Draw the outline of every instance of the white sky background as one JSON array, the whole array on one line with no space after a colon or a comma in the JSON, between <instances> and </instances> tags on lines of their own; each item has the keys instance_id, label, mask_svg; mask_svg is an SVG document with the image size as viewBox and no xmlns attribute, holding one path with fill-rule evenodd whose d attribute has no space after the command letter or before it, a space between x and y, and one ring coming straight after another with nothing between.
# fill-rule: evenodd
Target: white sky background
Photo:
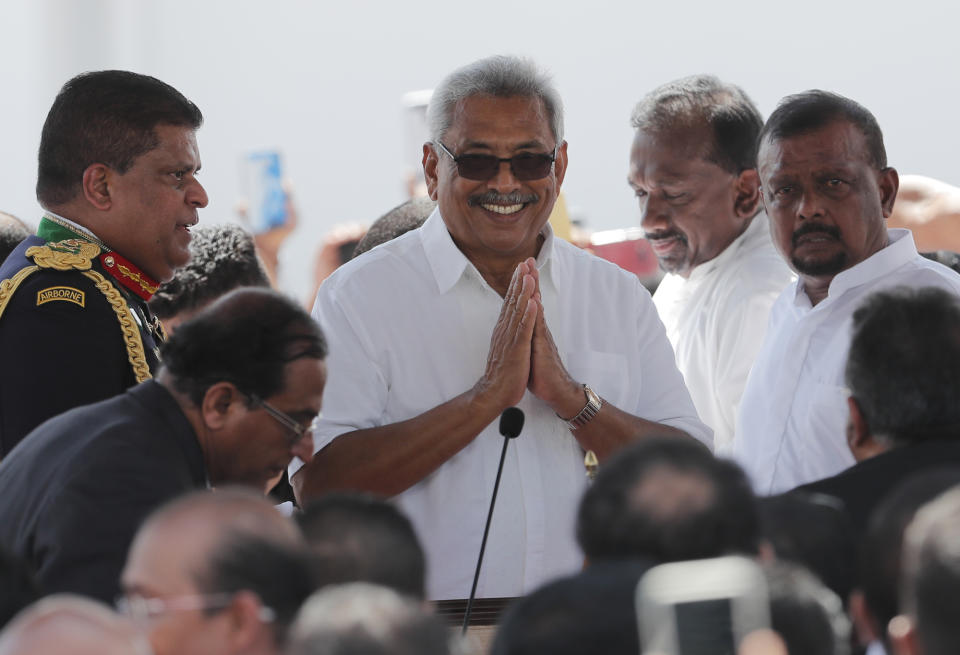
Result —
<instances>
[{"instance_id":1,"label":"white sky background","mask_svg":"<svg viewBox=\"0 0 960 655\"><path fill-rule=\"evenodd\" d=\"M783 95L818 86L855 98L875 113L884 131L890 163L903 173L919 173L960 185L958 115L960 104L960 5L937 0L858 2L835 0L691 2L492 0L467 4L445 0L265 1L239 0L0 0L0 207L35 224L40 214L35 199L36 151L43 119L59 87L70 77L85 70L123 68L156 76L176 87L201 107L206 121L198 136L210 205L201 212L201 222L233 221L233 206L240 193L239 161L243 152L263 148L280 148L300 206L301 225L285 252L289 290L303 295L312 251L329 227L344 221L369 222L404 199L403 166L420 160L420 152L405 152L403 93L433 86L454 67L491 54L525 54L552 71L566 107L570 163L564 188L569 206L594 229L634 226L639 214L625 181L631 135L629 112L641 95L660 83L688 74L711 73L742 86L766 116Z\"/></svg>"}]
</instances>

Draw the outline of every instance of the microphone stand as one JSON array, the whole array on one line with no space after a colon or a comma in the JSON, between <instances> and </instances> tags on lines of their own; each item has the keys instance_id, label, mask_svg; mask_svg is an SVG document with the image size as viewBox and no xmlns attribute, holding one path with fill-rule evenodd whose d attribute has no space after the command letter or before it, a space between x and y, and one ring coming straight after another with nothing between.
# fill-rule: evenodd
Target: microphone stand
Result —
<instances>
[{"instance_id":1,"label":"microphone stand","mask_svg":"<svg viewBox=\"0 0 960 655\"><path fill-rule=\"evenodd\" d=\"M524 417L522 410L515 407L510 407L501 416L499 429L504 438L492 496L484 530L477 564L465 614L461 634L466 635L472 610L491 522L503 469L508 444L511 438L518 436L523 427Z\"/></svg>"}]
</instances>

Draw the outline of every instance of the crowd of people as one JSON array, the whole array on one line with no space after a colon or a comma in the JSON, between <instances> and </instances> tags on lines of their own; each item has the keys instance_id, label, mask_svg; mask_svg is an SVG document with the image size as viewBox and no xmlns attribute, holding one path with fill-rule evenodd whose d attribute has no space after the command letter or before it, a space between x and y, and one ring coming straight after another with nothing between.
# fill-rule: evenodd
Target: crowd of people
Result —
<instances>
[{"instance_id":1,"label":"crowd of people","mask_svg":"<svg viewBox=\"0 0 960 655\"><path fill-rule=\"evenodd\" d=\"M569 164L561 100L548 75L529 60L497 55L457 69L438 84L430 101L422 163L429 198L410 200L379 218L344 265L330 265L309 310L273 289L276 250L261 258L265 240L234 225L195 226L209 198L199 180L201 109L162 80L122 70L84 73L65 83L40 134L37 198L44 211L34 235L15 217L0 216L0 514L0 654L53 653L354 655L358 654L697 653L938 655L960 643L960 325L960 279L949 253L919 253L910 229L889 228L901 180L888 163L881 129L868 109L838 94L813 89L786 97L765 121L744 90L706 74L675 80L644 94L633 111L628 184L640 206L640 225L666 276L652 297L637 276L556 236L549 221ZM489 601L488 632L449 627L471 593Z\"/></svg>"}]
</instances>

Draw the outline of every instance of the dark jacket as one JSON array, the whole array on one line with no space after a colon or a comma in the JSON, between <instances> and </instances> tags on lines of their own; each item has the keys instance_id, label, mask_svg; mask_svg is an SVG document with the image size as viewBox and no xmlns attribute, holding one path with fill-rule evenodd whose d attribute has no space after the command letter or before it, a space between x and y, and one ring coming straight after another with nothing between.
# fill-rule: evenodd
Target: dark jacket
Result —
<instances>
[{"instance_id":1,"label":"dark jacket","mask_svg":"<svg viewBox=\"0 0 960 655\"><path fill-rule=\"evenodd\" d=\"M131 542L141 522L155 508L178 495L206 485L203 456L193 428L172 395L159 383L149 380L114 398L69 411L48 421L32 432L0 464L0 544L32 564L45 593L74 592L111 602L119 591L119 577Z\"/></svg>"}]
</instances>

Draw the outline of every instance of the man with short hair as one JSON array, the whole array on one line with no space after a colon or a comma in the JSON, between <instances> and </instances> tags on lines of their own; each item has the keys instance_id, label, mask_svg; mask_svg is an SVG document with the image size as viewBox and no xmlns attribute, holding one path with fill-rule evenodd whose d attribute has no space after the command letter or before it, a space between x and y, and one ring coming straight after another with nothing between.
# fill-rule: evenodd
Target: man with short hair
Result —
<instances>
[{"instance_id":1,"label":"man with short hair","mask_svg":"<svg viewBox=\"0 0 960 655\"><path fill-rule=\"evenodd\" d=\"M22 243L0 267L0 280L9 281L10 290L0 301L0 458L6 454L30 431L46 419L78 406L109 398L150 377L157 371L162 333L146 304L158 286L189 259L190 228L198 222L198 209L207 205L207 194L195 176L201 165L195 134L203 119L200 110L177 90L155 78L123 71L101 71L81 74L64 84L45 121L40 141L37 198L46 211L35 235Z\"/></svg>"},{"instance_id":2,"label":"man with short hair","mask_svg":"<svg viewBox=\"0 0 960 655\"><path fill-rule=\"evenodd\" d=\"M390 587L402 594L423 600L425 596L426 562L424 552L409 520L391 503L373 495L353 493L330 493L308 504L295 518L307 541L318 586L362 581Z\"/></svg>"},{"instance_id":3,"label":"man with short hair","mask_svg":"<svg viewBox=\"0 0 960 655\"><path fill-rule=\"evenodd\" d=\"M769 118L759 138L758 166L764 201L775 245L800 278L784 291L773 306L766 337L748 379L740 406L733 452L752 479L758 494L772 494L837 473L855 462L843 438L847 415L843 374L850 342L850 321L855 309L869 293L893 286L938 286L955 295L960 294L960 274L918 255L910 231L884 228L898 191L898 172L887 164L882 134L873 114L854 101L832 93L814 90L785 98Z\"/></svg>"},{"instance_id":4,"label":"man with short hair","mask_svg":"<svg viewBox=\"0 0 960 655\"><path fill-rule=\"evenodd\" d=\"M900 604L901 615L892 620L888 627L897 655L947 655L955 652L960 641L960 553L957 548L960 538L960 488L954 487L920 509L908 528L904 537L902 560L903 571Z\"/></svg>"},{"instance_id":5,"label":"man with short hair","mask_svg":"<svg viewBox=\"0 0 960 655\"><path fill-rule=\"evenodd\" d=\"M605 561L643 559L657 563L716 557L727 554L756 555L759 547L760 529L757 501L743 472L732 462L716 458L694 444L674 439L658 438L644 441L624 450L602 467L581 501L576 529L577 539L590 564Z\"/></svg>"},{"instance_id":6,"label":"man with short hair","mask_svg":"<svg viewBox=\"0 0 960 655\"><path fill-rule=\"evenodd\" d=\"M233 291L182 325L164 346L164 367L156 380L147 381L114 398L67 412L37 427L0 465L0 543L28 561L35 568L44 591L73 591L108 601L114 597L128 545L143 518L161 503L192 489L233 484L248 485L263 493L295 456L308 458L312 452L311 423L319 412L325 378L325 343L317 325L296 303L268 289L248 288Z\"/></svg>"},{"instance_id":7,"label":"man with short hair","mask_svg":"<svg viewBox=\"0 0 960 655\"><path fill-rule=\"evenodd\" d=\"M331 381L317 435L318 455L291 479L302 500L341 487L394 496L423 539L429 562L428 598L463 598L469 594L501 446L496 420L507 407L518 405L527 415L523 434L509 448L478 587L479 597L517 596L546 579L578 568L582 559L571 537L577 500L585 485L583 451L590 448L603 460L625 444L655 433L710 442L710 430L699 421L650 298L635 276L555 238L547 222L568 165L560 98L546 77L527 61L493 56L455 71L435 90L427 116L432 140L424 146L423 164L429 190L439 207L422 226L342 266L322 286L313 310L331 341Z\"/></svg>"},{"instance_id":8,"label":"man with short hair","mask_svg":"<svg viewBox=\"0 0 960 655\"><path fill-rule=\"evenodd\" d=\"M283 652L288 631L301 606L314 589L307 562L303 539L297 528L260 495L246 489L228 488L213 492L197 491L177 499L156 510L136 533L122 575L122 595L118 603L121 610L144 626L156 655L274 655Z\"/></svg>"},{"instance_id":9,"label":"man with short hair","mask_svg":"<svg viewBox=\"0 0 960 655\"><path fill-rule=\"evenodd\" d=\"M628 182L639 200L643 230L666 274L654 295L654 303L676 353L676 359L700 418L714 430L714 451L726 452L732 442L737 410L746 380L765 332L770 306L793 277L771 243L767 217L762 213L756 162L756 140L763 124L759 111L740 88L704 74L670 82L648 93L635 107L631 121L635 130Z\"/></svg>"},{"instance_id":10,"label":"man with short hair","mask_svg":"<svg viewBox=\"0 0 960 655\"><path fill-rule=\"evenodd\" d=\"M846 434L849 449L857 463L834 476L805 485L799 489L834 496L841 500L852 524L861 532L876 505L894 485L914 473L937 466L960 465L960 347L960 297L938 288L897 288L872 295L853 314L852 327L853 334L845 372L849 416Z\"/></svg>"},{"instance_id":11,"label":"man with short hair","mask_svg":"<svg viewBox=\"0 0 960 655\"><path fill-rule=\"evenodd\" d=\"M216 299L234 289L243 286L270 287L270 281L257 253L252 234L234 223L208 226L202 226L193 231L190 243L190 261L175 272L173 278L163 283L149 301L148 306L161 321L168 334Z\"/></svg>"}]
</instances>

